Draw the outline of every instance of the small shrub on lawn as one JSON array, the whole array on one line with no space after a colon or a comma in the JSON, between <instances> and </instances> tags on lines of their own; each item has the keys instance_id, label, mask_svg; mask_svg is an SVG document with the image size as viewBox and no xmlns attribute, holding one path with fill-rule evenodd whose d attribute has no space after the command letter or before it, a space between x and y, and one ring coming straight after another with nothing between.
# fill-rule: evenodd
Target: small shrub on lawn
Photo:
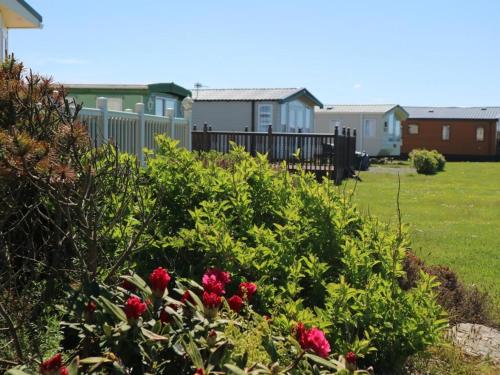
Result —
<instances>
[{"instance_id":1,"label":"small shrub on lawn","mask_svg":"<svg viewBox=\"0 0 500 375\"><path fill-rule=\"evenodd\" d=\"M407 275L401 281L402 287L406 289L412 288L421 276L422 271L427 274L435 277L439 284L436 289L438 302L447 312L449 316L449 320L451 324L465 323L466 322L470 323L494 325L488 315L488 310L490 299L487 293L479 290L476 286L466 286L458 280L457 275L451 270L445 266L434 265L428 266L420 259L409 251L407 254L403 264Z\"/></svg>"},{"instance_id":2,"label":"small shrub on lawn","mask_svg":"<svg viewBox=\"0 0 500 375\"><path fill-rule=\"evenodd\" d=\"M440 171L443 171L445 166L445 160L444 156L435 150L430 151L423 149L415 149L410 152L409 157L412 164L416 169L418 174L434 174Z\"/></svg>"}]
</instances>

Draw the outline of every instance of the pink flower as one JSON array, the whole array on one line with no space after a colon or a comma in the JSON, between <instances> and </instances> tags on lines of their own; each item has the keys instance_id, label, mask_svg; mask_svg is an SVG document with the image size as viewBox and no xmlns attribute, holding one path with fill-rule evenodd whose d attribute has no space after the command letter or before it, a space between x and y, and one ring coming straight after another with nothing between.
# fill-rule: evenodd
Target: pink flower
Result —
<instances>
[{"instance_id":1,"label":"pink flower","mask_svg":"<svg viewBox=\"0 0 500 375\"><path fill-rule=\"evenodd\" d=\"M214 293L220 296L220 295L225 294L225 285L231 282L231 277L229 273L222 271L218 269L211 268L206 271L202 278L202 284L206 292Z\"/></svg>"},{"instance_id":2,"label":"pink flower","mask_svg":"<svg viewBox=\"0 0 500 375\"><path fill-rule=\"evenodd\" d=\"M228 302L228 303L231 309L236 312L239 313L244 305L244 301L243 300L240 296L236 295L234 295L226 301Z\"/></svg>"},{"instance_id":3,"label":"pink flower","mask_svg":"<svg viewBox=\"0 0 500 375\"><path fill-rule=\"evenodd\" d=\"M150 274L149 279L153 293L156 296L160 298L162 297L171 279L171 278L167 271L163 267L158 267Z\"/></svg>"},{"instance_id":4,"label":"pink flower","mask_svg":"<svg viewBox=\"0 0 500 375\"><path fill-rule=\"evenodd\" d=\"M147 307L146 303L142 302L141 299L136 296L132 295L126 302L124 309L126 316L129 320L133 319L137 319L146 311Z\"/></svg>"},{"instance_id":5,"label":"pink flower","mask_svg":"<svg viewBox=\"0 0 500 375\"><path fill-rule=\"evenodd\" d=\"M40 366L40 373L44 375L57 375L55 374L67 375L68 371L66 367L62 365L62 355L59 353L47 360L42 362Z\"/></svg>"},{"instance_id":6,"label":"pink flower","mask_svg":"<svg viewBox=\"0 0 500 375\"><path fill-rule=\"evenodd\" d=\"M350 351L345 356L346 362L353 364L357 363L356 362L356 354L354 352Z\"/></svg>"},{"instance_id":7,"label":"pink flower","mask_svg":"<svg viewBox=\"0 0 500 375\"><path fill-rule=\"evenodd\" d=\"M306 329L304 325L299 322L296 328L296 332L299 343L303 350L312 350L318 355L324 358L328 357L331 350L330 347L329 342L327 341L323 331L315 327L310 329Z\"/></svg>"},{"instance_id":8,"label":"pink flower","mask_svg":"<svg viewBox=\"0 0 500 375\"><path fill-rule=\"evenodd\" d=\"M222 302L220 296L215 293L205 291L203 294L203 302L204 306L210 309L214 308L218 308Z\"/></svg>"},{"instance_id":9,"label":"pink flower","mask_svg":"<svg viewBox=\"0 0 500 375\"><path fill-rule=\"evenodd\" d=\"M251 282L241 282L238 289L238 293L241 297L245 298L249 301L250 301L257 290L257 285Z\"/></svg>"}]
</instances>

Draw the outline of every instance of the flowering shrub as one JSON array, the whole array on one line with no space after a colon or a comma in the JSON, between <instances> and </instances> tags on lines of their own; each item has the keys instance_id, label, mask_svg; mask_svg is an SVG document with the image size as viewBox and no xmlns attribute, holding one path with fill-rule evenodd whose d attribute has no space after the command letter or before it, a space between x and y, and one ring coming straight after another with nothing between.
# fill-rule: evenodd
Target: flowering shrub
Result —
<instances>
[{"instance_id":1,"label":"flowering shrub","mask_svg":"<svg viewBox=\"0 0 500 375\"><path fill-rule=\"evenodd\" d=\"M253 311L248 296L258 293L255 284L248 282L240 283L237 291L243 291L244 298L236 294L226 300L220 296L225 290L218 288L219 294L202 289L221 282L225 288L231 281L230 273L209 268L202 278L204 287L189 279L175 280L176 287L170 291L165 289L167 272L159 267L149 275L149 285L136 274L122 276L135 290L137 296L125 288L99 285L99 294L92 296L92 308L85 311L80 318L73 312L74 321L66 323L79 333L80 341L74 350L78 356L73 360L69 369L63 365L61 353L43 362L40 367L40 373L45 375L66 374L75 374L79 372L130 373L223 374L250 374L329 373L342 370L358 374L367 373L354 367L348 371L342 356L337 359L330 357L331 349L323 331L315 327L306 329L302 323L296 324L295 336L281 337L272 323ZM258 344L263 354L261 362L234 356L234 329L238 334L248 336L253 326L266 333ZM22 370L11 370L11 374L23 374ZM182 299L176 300L170 295L178 295ZM162 290L161 297L156 298L158 290ZM154 298L151 303L142 302Z\"/></svg>"},{"instance_id":2,"label":"flowering shrub","mask_svg":"<svg viewBox=\"0 0 500 375\"><path fill-rule=\"evenodd\" d=\"M408 242L406 232L393 232L362 216L336 186L329 180L318 182L307 173L290 174L286 170L271 167L265 156L251 157L237 146L228 154L194 154L178 148L175 143L163 137L158 137L159 151L149 162L145 172L151 187L162 192L155 196L161 207L151 246L136 257L135 262L141 267L174 258L176 270L180 275L201 277L207 267L219 267L230 273L239 284L236 290L214 271L202 283L205 289L220 296L234 294L252 301L255 311L272 316L273 325L285 336L298 320L308 327L317 327L323 332L333 351L340 353L355 352L359 365L374 364L378 368L390 370L402 363L407 356L437 341L446 321L441 319L442 310L435 302L433 291L435 284L432 278L423 276L413 290L402 290L400 280L405 276L402 264ZM244 282L249 278L259 287L257 295L253 295L253 286ZM232 306L238 310L237 300L233 299Z\"/></svg>"}]
</instances>

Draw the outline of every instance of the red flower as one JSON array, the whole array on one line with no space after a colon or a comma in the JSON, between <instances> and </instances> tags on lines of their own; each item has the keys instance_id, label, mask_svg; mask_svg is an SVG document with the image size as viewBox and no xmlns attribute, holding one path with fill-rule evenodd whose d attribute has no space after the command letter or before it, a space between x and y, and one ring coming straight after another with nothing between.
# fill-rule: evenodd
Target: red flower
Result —
<instances>
[{"instance_id":1,"label":"red flower","mask_svg":"<svg viewBox=\"0 0 500 375\"><path fill-rule=\"evenodd\" d=\"M250 301L257 290L257 285L251 282L243 282L239 284L238 293L241 297L245 298L249 301Z\"/></svg>"},{"instance_id":2,"label":"red flower","mask_svg":"<svg viewBox=\"0 0 500 375\"><path fill-rule=\"evenodd\" d=\"M318 355L324 358L328 357L331 350L329 343L326 339L323 331L315 327L310 329L306 329L303 324L299 322L296 328L296 332L299 343L304 350L312 350Z\"/></svg>"},{"instance_id":3,"label":"red flower","mask_svg":"<svg viewBox=\"0 0 500 375\"><path fill-rule=\"evenodd\" d=\"M128 280L124 279L122 280L121 286L122 288L127 290L131 292L135 291L137 289L135 285L129 282Z\"/></svg>"},{"instance_id":4,"label":"red flower","mask_svg":"<svg viewBox=\"0 0 500 375\"><path fill-rule=\"evenodd\" d=\"M201 368L197 368L194 374L195 375L205 375L205 373L203 369Z\"/></svg>"},{"instance_id":5,"label":"red flower","mask_svg":"<svg viewBox=\"0 0 500 375\"><path fill-rule=\"evenodd\" d=\"M220 296L215 293L213 293L205 291L203 294L203 304L208 308L218 308L222 302Z\"/></svg>"},{"instance_id":6,"label":"red flower","mask_svg":"<svg viewBox=\"0 0 500 375\"><path fill-rule=\"evenodd\" d=\"M68 374L68 371L66 367L62 365L62 355L59 353L57 354L51 358L43 362L40 366L40 373L44 375L53 375L57 374L66 375Z\"/></svg>"},{"instance_id":7,"label":"red flower","mask_svg":"<svg viewBox=\"0 0 500 375\"><path fill-rule=\"evenodd\" d=\"M345 356L346 362L350 363L351 364L355 364L356 362L356 354L354 352L350 351Z\"/></svg>"},{"instance_id":8,"label":"red flower","mask_svg":"<svg viewBox=\"0 0 500 375\"><path fill-rule=\"evenodd\" d=\"M163 267L158 267L150 274L149 279L153 293L156 296L160 298L162 297L171 279L171 278L167 271Z\"/></svg>"},{"instance_id":9,"label":"red flower","mask_svg":"<svg viewBox=\"0 0 500 375\"><path fill-rule=\"evenodd\" d=\"M240 296L236 295L234 295L226 301L228 302L228 303L231 309L236 312L239 313L244 305L244 301L243 300Z\"/></svg>"},{"instance_id":10,"label":"red flower","mask_svg":"<svg viewBox=\"0 0 500 375\"><path fill-rule=\"evenodd\" d=\"M87 312L92 313L96 310L97 305L96 304L93 300L90 300L87 304L85 308Z\"/></svg>"},{"instance_id":11,"label":"red flower","mask_svg":"<svg viewBox=\"0 0 500 375\"><path fill-rule=\"evenodd\" d=\"M146 311L147 307L146 303L143 303L139 297L132 295L126 302L124 309L127 318L130 319L137 319Z\"/></svg>"},{"instance_id":12,"label":"red flower","mask_svg":"<svg viewBox=\"0 0 500 375\"><path fill-rule=\"evenodd\" d=\"M186 290L182 296L180 301L184 306L186 303L187 302L191 302L189 303L194 304L194 301L189 291L190 290Z\"/></svg>"},{"instance_id":13,"label":"red flower","mask_svg":"<svg viewBox=\"0 0 500 375\"><path fill-rule=\"evenodd\" d=\"M162 309L160 313L159 318L161 322L161 323L166 324L170 323L172 320L171 316L168 313L165 309Z\"/></svg>"},{"instance_id":14,"label":"red flower","mask_svg":"<svg viewBox=\"0 0 500 375\"><path fill-rule=\"evenodd\" d=\"M202 284L206 292L214 293L218 295L225 294L225 285L231 282L231 277L229 273L217 269L211 268L203 275L202 280Z\"/></svg>"},{"instance_id":15,"label":"red flower","mask_svg":"<svg viewBox=\"0 0 500 375\"><path fill-rule=\"evenodd\" d=\"M159 316L160 321L165 324L167 323L171 323L173 319L172 320L172 316L167 312L165 308L162 308L162 309ZM182 306L179 304L173 304L174 303L167 305L172 309L177 310Z\"/></svg>"}]
</instances>

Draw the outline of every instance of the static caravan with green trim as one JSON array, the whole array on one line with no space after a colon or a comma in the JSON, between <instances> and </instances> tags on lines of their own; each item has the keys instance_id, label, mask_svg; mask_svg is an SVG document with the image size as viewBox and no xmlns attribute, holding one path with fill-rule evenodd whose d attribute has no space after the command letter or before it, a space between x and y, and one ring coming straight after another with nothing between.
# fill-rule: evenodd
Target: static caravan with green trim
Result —
<instances>
[{"instance_id":1,"label":"static caravan with green trim","mask_svg":"<svg viewBox=\"0 0 500 375\"><path fill-rule=\"evenodd\" d=\"M108 98L108 109L112 111L121 111L134 110L135 104L140 102L145 104L145 113L153 115L162 116L166 116L166 110L170 108L174 109L175 117L183 117L181 102L185 97L192 96L190 91L172 82L170 83L158 83L146 85L118 84L63 84L67 92L67 96L74 99L77 104L83 103L83 106L89 108L96 108L97 98L102 97Z\"/></svg>"}]
</instances>

